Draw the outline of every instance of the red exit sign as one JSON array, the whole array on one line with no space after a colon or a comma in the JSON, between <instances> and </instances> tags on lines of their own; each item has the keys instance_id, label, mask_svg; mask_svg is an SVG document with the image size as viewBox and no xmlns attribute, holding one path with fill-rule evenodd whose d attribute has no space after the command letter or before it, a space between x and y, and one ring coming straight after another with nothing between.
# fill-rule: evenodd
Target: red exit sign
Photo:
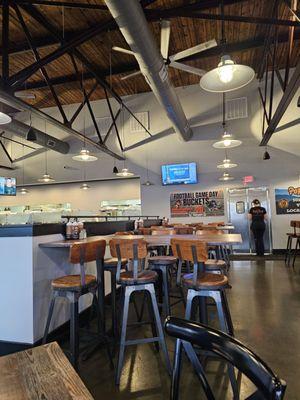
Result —
<instances>
[{"instance_id":1,"label":"red exit sign","mask_svg":"<svg viewBox=\"0 0 300 400\"><path fill-rule=\"evenodd\" d=\"M245 185L251 183L254 181L254 177L252 176L245 176L243 179L244 186Z\"/></svg>"}]
</instances>

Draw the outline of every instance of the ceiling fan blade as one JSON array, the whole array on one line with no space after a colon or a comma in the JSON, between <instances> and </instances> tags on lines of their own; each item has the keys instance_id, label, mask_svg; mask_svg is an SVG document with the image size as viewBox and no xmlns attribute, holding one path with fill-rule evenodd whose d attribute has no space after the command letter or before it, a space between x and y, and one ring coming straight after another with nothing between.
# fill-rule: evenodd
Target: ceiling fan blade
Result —
<instances>
[{"instance_id":1,"label":"ceiling fan blade","mask_svg":"<svg viewBox=\"0 0 300 400\"><path fill-rule=\"evenodd\" d=\"M177 61L181 59L185 58L194 54L202 52L213 47L217 47L217 43L215 39L208 41L195 46L177 53L174 55L170 56L170 60L173 61Z\"/></svg>"},{"instance_id":2,"label":"ceiling fan blade","mask_svg":"<svg viewBox=\"0 0 300 400\"><path fill-rule=\"evenodd\" d=\"M34 93L32 93L24 91L16 91L15 93L14 91L14 96L18 98L25 99L35 99L36 97Z\"/></svg>"},{"instance_id":3,"label":"ceiling fan blade","mask_svg":"<svg viewBox=\"0 0 300 400\"><path fill-rule=\"evenodd\" d=\"M162 56L165 60L168 58L169 44L171 28L171 24L169 20L162 20L161 23L161 30L160 45L160 49Z\"/></svg>"},{"instance_id":4,"label":"ceiling fan blade","mask_svg":"<svg viewBox=\"0 0 300 400\"><path fill-rule=\"evenodd\" d=\"M126 80L135 76L142 74L141 71L138 71L134 72L130 74L128 74L120 78L122 80Z\"/></svg>"},{"instance_id":5,"label":"ceiling fan blade","mask_svg":"<svg viewBox=\"0 0 300 400\"><path fill-rule=\"evenodd\" d=\"M169 65L169 67L172 67L176 69L184 71L190 73L200 76L203 76L206 72L206 71L201 69L190 66L185 64L172 61Z\"/></svg>"},{"instance_id":6,"label":"ceiling fan blade","mask_svg":"<svg viewBox=\"0 0 300 400\"><path fill-rule=\"evenodd\" d=\"M122 48L117 46L113 46L112 49L112 50L123 53L131 55L133 55L134 57L135 53L133 51Z\"/></svg>"}]
</instances>

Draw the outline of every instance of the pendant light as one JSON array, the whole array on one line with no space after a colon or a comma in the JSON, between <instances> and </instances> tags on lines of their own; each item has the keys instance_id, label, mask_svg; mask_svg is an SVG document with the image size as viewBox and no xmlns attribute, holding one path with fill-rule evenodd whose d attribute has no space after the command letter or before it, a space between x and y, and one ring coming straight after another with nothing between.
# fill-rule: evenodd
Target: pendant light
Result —
<instances>
[{"instance_id":1,"label":"pendant light","mask_svg":"<svg viewBox=\"0 0 300 400\"><path fill-rule=\"evenodd\" d=\"M55 179L50 176L52 175L48 174L47 152L49 152L48 151L46 147L46 134L45 137L45 172L42 177L38 179L38 182L46 183L50 183L55 182ZM46 120L45 122L45 135L46 133Z\"/></svg>"},{"instance_id":2,"label":"pendant light","mask_svg":"<svg viewBox=\"0 0 300 400\"><path fill-rule=\"evenodd\" d=\"M225 151L225 158L221 164L217 165L217 168L222 169L229 169L237 167L237 164L236 163L232 163L230 159L228 157L226 149Z\"/></svg>"},{"instance_id":3,"label":"pendant light","mask_svg":"<svg viewBox=\"0 0 300 400\"><path fill-rule=\"evenodd\" d=\"M112 170L113 174L115 174L119 173L119 171L116 165L116 160L114 157L114 161L113 172Z\"/></svg>"},{"instance_id":4,"label":"pendant light","mask_svg":"<svg viewBox=\"0 0 300 400\"><path fill-rule=\"evenodd\" d=\"M222 123L223 131L222 140L218 141L213 144L213 147L219 149L225 149L237 147L241 145L242 141L235 139L234 139L233 135L227 132L225 128L226 128L225 111L225 93L223 93L223 119Z\"/></svg>"},{"instance_id":5,"label":"pendant light","mask_svg":"<svg viewBox=\"0 0 300 400\"><path fill-rule=\"evenodd\" d=\"M93 155L92 156L87 148L86 150L86 143L85 139L86 135L86 126L85 113L84 115L84 145L79 154L72 157L73 160L83 162L92 162L97 160L97 157ZM85 97L84 83L83 76L83 66L81 65L82 70L81 83L82 90L83 94L83 102L86 100Z\"/></svg>"},{"instance_id":6,"label":"pendant light","mask_svg":"<svg viewBox=\"0 0 300 400\"><path fill-rule=\"evenodd\" d=\"M221 181L227 181L234 180L234 177L229 175L229 173L228 172L224 172L223 175L218 179Z\"/></svg>"},{"instance_id":7,"label":"pendant light","mask_svg":"<svg viewBox=\"0 0 300 400\"><path fill-rule=\"evenodd\" d=\"M7 114L1 111L0 112L0 125L2 125L10 123L12 120L12 118Z\"/></svg>"},{"instance_id":8,"label":"pendant light","mask_svg":"<svg viewBox=\"0 0 300 400\"><path fill-rule=\"evenodd\" d=\"M207 91L212 92L222 93L231 91L236 90L245 86L249 84L253 79L255 75L255 71L251 67L244 65L235 63L228 54L224 54L226 40L225 35L225 22L223 18L222 23L222 35L221 44L223 47L223 54L217 67L203 75L200 80L200 84L201 88ZM224 16L224 0L221 0L221 15Z\"/></svg>"},{"instance_id":9,"label":"pendant light","mask_svg":"<svg viewBox=\"0 0 300 400\"><path fill-rule=\"evenodd\" d=\"M122 112L121 110L122 118L122 131L123 145L122 152L124 159L124 164L122 169L121 172L117 172L116 175L116 176L121 177L127 177L134 176L134 173L130 172L128 168L126 166L126 160L124 156L125 139L124 126L124 110L122 106Z\"/></svg>"},{"instance_id":10,"label":"pendant light","mask_svg":"<svg viewBox=\"0 0 300 400\"><path fill-rule=\"evenodd\" d=\"M87 190L91 187L85 182L81 184L80 189L85 190ZM83 171L83 180L86 181L86 166L84 166Z\"/></svg>"},{"instance_id":11,"label":"pendant light","mask_svg":"<svg viewBox=\"0 0 300 400\"><path fill-rule=\"evenodd\" d=\"M151 186L155 184L153 183L149 180L149 165L148 152L146 147L146 178L147 178L145 182L141 184L144 186Z\"/></svg>"},{"instance_id":12,"label":"pendant light","mask_svg":"<svg viewBox=\"0 0 300 400\"><path fill-rule=\"evenodd\" d=\"M23 157L22 162L22 186L23 186L20 190L19 192L21 195L25 195L28 194L28 190L24 187L25 180L24 177L25 173L24 172L24 145L23 143L22 150Z\"/></svg>"}]
</instances>

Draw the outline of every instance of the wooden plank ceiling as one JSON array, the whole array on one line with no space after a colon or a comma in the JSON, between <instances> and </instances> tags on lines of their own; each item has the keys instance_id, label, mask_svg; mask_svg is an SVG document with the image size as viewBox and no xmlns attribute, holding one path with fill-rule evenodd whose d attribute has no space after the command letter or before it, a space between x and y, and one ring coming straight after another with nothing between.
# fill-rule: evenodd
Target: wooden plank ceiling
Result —
<instances>
[{"instance_id":1,"label":"wooden plank ceiling","mask_svg":"<svg viewBox=\"0 0 300 400\"><path fill-rule=\"evenodd\" d=\"M112 46L128 47L120 31L116 29L102 33L78 47L98 71L103 74L116 92L121 96L137 93L146 92L150 90L143 77L139 76L124 81L120 80L121 75L115 72L135 66L135 60L131 56L110 51ZM103 24L111 19L110 13L106 10L99 10L61 7L61 6L34 5L39 11L67 40L75 36L79 31L83 31L92 26ZM221 21L181 18L171 18L171 34L169 55L214 38L219 42L221 38ZM251 66L257 71L262 55L264 37L268 29L267 25L226 21L225 26L226 42L232 44L250 41L254 41L252 48L231 52L232 58L237 62ZM10 6L9 37L10 44L9 69L10 75L14 74L35 61L14 9ZM270 17L270 0L247 0L225 5L225 14L241 16ZM34 42L44 44L39 49L40 57L44 57L60 46L52 40L46 28L33 19L20 4L20 10ZM39 108L56 105L49 89L44 83L42 74L38 71L25 83L25 89L35 94L36 98L27 102ZM49 77L54 80L74 77L75 73L69 55L64 55L46 66ZM81 102L83 97L79 82L74 81L55 85L55 89L62 104L69 104ZM183 86L196 84L200 81L198 76L170 68L169 74L174 86ZM204 56L200 54L191 61L184 61L188 64L202 69L209 70L215 67L219 60L219 55ZM279 31L279 36L286 37L286 41L278 46L276 63L279 68L284 68L288 46L288 27L280 26ZM167 9L189 4L196 1L176 0L157 0L150 5L148 9ZM285 3L280 2L278 18L291 19L291 13ZM159 46L160 38L160 22L154 22L149 23ZM299 41L295 41L291 62L292 67L300 55ZM104 91L98 87L92 95L91 100L104 98ZM101 5L105 5L104 1L98 0L72 0L76 2ZM88 92L93 85L95 80L87 78L83 81ZM209 13L220 13L220 7L213 7L201 11ZM78 60L78 66L81 73L87 73ZM50 37L48 45L44 45ZM108 74L111 69L112 75Z\"/></svg>"}]
</instances>

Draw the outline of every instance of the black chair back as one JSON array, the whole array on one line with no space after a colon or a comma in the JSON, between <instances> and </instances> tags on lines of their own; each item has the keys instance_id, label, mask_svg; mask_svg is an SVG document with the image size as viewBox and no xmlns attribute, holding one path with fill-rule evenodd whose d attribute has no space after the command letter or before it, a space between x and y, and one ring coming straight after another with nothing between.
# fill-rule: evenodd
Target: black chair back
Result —
<instances>
[{"instance_id":1,"label":"black chair back","mask_svg":"<svg viewBox=\"0 0 300 400\"><path fill-rule=\"evenodd\" d=\"M248 399L280 400L284 398L286 383L278 378L263 360L240 342L232 337L224 333L201 324L174 317L168 317L165 323L165 327L167 334L184 342L199 346L203 350L211 352L230 363L251 380L258 390L251 396ZM202 384L207 385L208 383L205 377L200 376L204 371L200 367L201 371L196 371L201 379ZM209 390L204 391L212 394L206 397L210 400L214 400L211 389L209 386ZM173 393L173 400L178 399L178 393ZM174 369L174 376L179 377L179 372ZM177 384L173 380L172 385Z\"/></svg>"}]
</instances>

